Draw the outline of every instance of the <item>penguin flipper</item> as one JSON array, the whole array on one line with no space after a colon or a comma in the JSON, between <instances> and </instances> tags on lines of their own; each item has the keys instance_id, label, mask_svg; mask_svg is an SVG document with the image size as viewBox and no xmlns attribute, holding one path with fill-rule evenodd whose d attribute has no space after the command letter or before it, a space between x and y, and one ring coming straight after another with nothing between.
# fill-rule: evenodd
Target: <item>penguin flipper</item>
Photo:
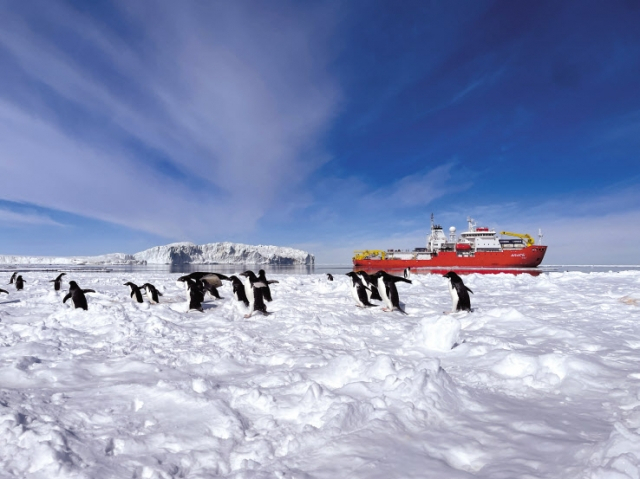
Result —
<instances>
[{"instance_id":1,"label":"penguin flipper","mask_svg":"<svg viewBox=\"0 0 640 479\"><path fill-rule=\"evenodd\" d=\"M8 291L4 290L5 289L0 289L0 293L4 293L9 294Z\"/></svg>"},{"instance_id":2,"label":"penguin flipper","mask_svg":"<svg viewBox=\"0 0 640 479\"><path fill-rule=\"evenodd\" d=\"M471 293L473 294L473 291L465 285L466 290Z\"/></svg>"},{"instance_id":3,"label":"penguin flipper","mask_svg":"<svg viewBox=\"0 0 640 479\"><path fill-rule=\"evenodd\" d=\"M63 302L63 303L67 303L65 302L73 296L71 295L73 294L69 293L64 297Z\"/></svg>"},{"instance_id":4,"label":"penguin flipper","mask_svg":"<svg viewBox=\"0 0 640 479\"><path fill-rule=\"evenodd\" d=\"M96 293L96 291L92 289L84 289L83 291L82 289L83 293Z\"/></svg>"}]
</instances>

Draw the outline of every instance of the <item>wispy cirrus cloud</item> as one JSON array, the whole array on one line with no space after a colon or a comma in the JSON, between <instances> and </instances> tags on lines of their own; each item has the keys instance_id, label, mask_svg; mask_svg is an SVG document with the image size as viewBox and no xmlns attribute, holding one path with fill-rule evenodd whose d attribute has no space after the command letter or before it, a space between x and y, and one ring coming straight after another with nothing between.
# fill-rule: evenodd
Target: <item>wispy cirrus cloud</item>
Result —
<instances>
[{"instance_id":1,"label":"wispy cirrus cloud","mask_svg":"<svg viewBox=\"0 0 640 479\"><path fill-rule=\"evenodd\" d=\"M31 225L64 226L62 224L45 215L33 212L23 212L15 211L3 208L0 208L0 224L11 226Z\"/></svg>"},{"instance_id":2,"label":"wispy cirrus cloud","mask_svg":"<svg viewBox=\"0 0 640 479\"><path fill-rule=\"evenodd\" d=\"M0 191L1 199L34 204L116 223L173 238L204 240L219 235L250 231L283 193L294 189L324 160L316 145L336 110L340 91L323 66L325 34L333 27L329 7L303 11L293 6L270 6L249 2L226 4L116 3L110 14L117 17L120 30L102 21L99 13L82 12L64 4L41 3L38 10L17 5L0 19L0 47L8 56L14 73L4 79L7 95L0 94Z\"/></svg>"}]
</instances>

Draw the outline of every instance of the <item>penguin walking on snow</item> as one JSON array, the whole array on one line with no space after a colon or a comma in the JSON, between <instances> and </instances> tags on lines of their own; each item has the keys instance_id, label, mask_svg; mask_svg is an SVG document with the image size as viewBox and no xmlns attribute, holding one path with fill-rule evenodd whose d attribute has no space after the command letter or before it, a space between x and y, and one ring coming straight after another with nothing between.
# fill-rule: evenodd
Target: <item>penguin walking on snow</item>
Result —
<instances>
[{"instance_id":1,"label":"penguin walking on snow","mask_svg":"<svg viewBox=\"0 0 640 479\"><path fill-rule=\"evenodd\" d=\"M13 284L15 280L17 275L18 275L18 271L15 271L10 278L10 282L7 284Z\"/></svg>"},{"instance_id":2,"label":"penguin walking on snow","mask_svg":"<svg viewBox=\"0 0 640 479\"><path fill-rule=\"evenodd\" d=\"M366 272L361 270L355 273L360 276L363 281L363 283L366 288L369 301L374 300L378 301L382 301L382 297L380 295L379 290L374 279Z\"/></svg>"},{"instance_id":3,"label":"penguin walking on snow","mask_svg":"<svg viewBox=\"0 0 640 479\"><path fill-rule=\"evenodd\" d=\"M362 278L355 272L351 271L351 272L345 274L351 278L351 293L356 302L357 306L362 308L367 307L374 307L374 304L370 303L368 295L368 290L364 283Z\"/></svg>"},{"instance_id":4,"label":"penguin walking on snow","mask_svg":"<svg viewBox=\"0 0 640 479\"><path fill-rule=\"evenodd\" d=\"M378 284L378 289L383 300L387 306L383 311L390 312L394 310L397 310L405 314L407 313L400 307L399 296L395 283L402 281L411 284L412 281L403 277L391 275L381 270L371 276L376 279Z\"/></svg>"},{"instance_id":5,"label":"penguin walking on snow","mask_svg":"<svg viewBox=\"0 0 640 479\"><path fill-rule=\"evenodd\" d=\"M217 288L222 286L222 280L230 280L228 277L219 273L199 272L194 272L181 277L176 281L185 282L185 286L189 289L185 280L189 279L200 283L204 292L209 292L214 298L221 299Z\"/></svg>"},{"instance_id":6,"label":"penguin walking on snow","mask_svg":"<svg viewBox=\"0 0 640 479\"><path fill-rule=\"evenodd\" d=\"M265 271L262 268L259 272L258 276L258 280L266 285L263 292L264 299L269 302L273 301L272 300L271 290L270 289L269 284L273 284L278 283L280 282L276 280L267 280Z\"/></svg>"},{"instance_id":7,"label":"penguin walking on snow","mask_svg":"<svg viewBox=\"0 0 640 479\"><path fill-rule=\"evenodd\" d=\"M189 302L188 311L195 311L204 312L202 305L203 300L204 302L205 291L201 281L194 280L189 278L185 280L189 294Z\"/></svg>"},{"instance_id":8,"label":"penguin walking on snow","mask_svg":"<svg viewBox=\"0 0 640 479\"><path fill-rule=\"evenodd\" d=\"M75 281L69 281L69 290L68 294L64 297L63 302L64 304L70 298L72 299L75 309L80 308L84 310L88 309L87 301L84 293L95 293L94 289L81 289Z\"/></svg>"},{"instance_id":9,"label":"penguin walking on snow","mask_svg":"<svg viewBox=\"0 0 640 479\"><path fill-rule=\"evenodd\" d=\"M162 293L159 292L155 287L155 286L149 283L144 283L141 288L145 289L147 297L148 297L150 303L157 304L159 303L159 296L162 296Z\"/></svg>"},{"instance_id":10,"label":"penguin walking on snow","mask_svg":"<svg viewBox=\"0 0 640 479\"><path fill-rule=\"evenodd\" d=\"M249 303L250 304L245 291L245 287L242 281L235 275L230 277L231 282L232 280L233 293L236 300L244 303L246 307L249 307Z\"/></svg>"},{"instance_id":11,"label":"penguin walking on snow","mask_svg":"<svg viewBox=\"0 0 640 479\"><path fill-rule=\"evenodd\" d=\"M48 281L54 283L54 289L55 291L59 291L61 287L62 276L66 275L66 273L62 273L58 276L53 280Z\"/></svg>"},{"instance_id":12,"label":"penguin walking on snow","mask_svg":"<svg viewBox=\"0 0 640 479\"><path fill-rule=\"evenodd\" d=\"M267 310L266 305L264 302L264 291L268 284L261 281L258 278L252 271L246 271L240 274L246 278L244 283L245 293L249 303L249 311L245 316L245 318L249 318L253 313L255 311L259 311L265 315L271 314Z\"/></svg>"},{"instance_id":13,"label":"penguin walking on snow","mask_svg":"<svg viewBox=\"0 0 640 479\"><path fill-rule=\"evenodd\" d=\"M135 297L136 302L141 303L143 303L142 292L141 294L140 288L135 284L131 282L124 283L125 286L130 286L130 297L133 298Z\"/></svg>"},{"instance_id":14,"label":"penguin walking on snow","mask_svg":"<svg viewBox=\"0 0 640 479\"><path fill-rule=\"evenodd\" d=\"M452 271L442 276L450 280L449 284L449 288L453 304L451 312L464 311L472 312L470 301L469 292L473 293L473 291L465 285L459 275Z\"/></svg>"},{"instance_id":15,"label":"penguin walking on snow","mask_svg":"<svg viewBox=\"0 0 640 479\"><path fill-rule=\"evenodd\" d=\"M18 291L22 290L26 281L26 280L23 279L21 275L18 275L15 280L15 286Z\"/></svg>"}]
</instances>

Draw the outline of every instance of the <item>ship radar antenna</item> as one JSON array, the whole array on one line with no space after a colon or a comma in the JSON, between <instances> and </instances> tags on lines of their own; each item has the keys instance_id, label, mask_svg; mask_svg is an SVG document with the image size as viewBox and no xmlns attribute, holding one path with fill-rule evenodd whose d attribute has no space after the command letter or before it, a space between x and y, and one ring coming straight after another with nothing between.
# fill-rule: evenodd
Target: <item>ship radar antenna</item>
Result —
<instances>
[{"instance_id":1,"label":"ship radar antenna","mask_svg":"<svg viewBox=\"0 0 640 479\"><path fill-rule=\"evenodd\" d=\"M476 227L475 221L474 219L469 216L468 215L467 219L469 231L475 231L475 225Z\"/></svg>"},{"instance_id":2,"label":"ship radar antenna","mask_svg":"<svg viewBox=\"0 0 640 479\"><path fill-rule=\"evenodd\" d=\"M538 237L538 244L542 245L542 239L544 235L543 234L541 228L539 228Z\"/></svg>"}]
</instances>

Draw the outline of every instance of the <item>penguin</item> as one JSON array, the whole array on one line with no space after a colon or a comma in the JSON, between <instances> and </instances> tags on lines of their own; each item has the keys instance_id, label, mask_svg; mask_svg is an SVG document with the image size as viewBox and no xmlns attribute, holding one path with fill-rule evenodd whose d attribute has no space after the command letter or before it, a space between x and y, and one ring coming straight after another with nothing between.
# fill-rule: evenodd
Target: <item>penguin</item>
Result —
<instances>
[{"instance_id":1,"label":"penguin","mask_svg":"<svg viewBox=\"0 0 640 479\"><path fill-rule=\"evenodd\" d=\"M270 314L267 310L264 300L264 290L268 285L259 280L257 276L251 271L246 271L240 274L247 279L244 283L245 293L249 303L249 311L245 316L245 318L249 318L253 313L255 311L259 311L266 315Z\"/></svg>"},{"instance_id":2,"label":"penguin","mask_svg":"<svg viewBox=\"0 0 640 479\"><path fill-rule=\"evenodd\" d=\"M141 292L139 287L135 284L131 282L127 282L122 285L129 286L130 288L130 297L133 298L135 294L135 301L139 303L143 303L142 293Z\"/></svg>"},{"instance_id":3,"label":"penguin","mask_svg":"<svg viewBox=\"0 0 640 479\"><path fill-rule=\"evenodd\" d=\"M18 271L15 271L12 275L10 279L10 282L7 284L13 284L17 275L18 275Z\"/></svg>"},{"instance_id":4,"label":"penguin","mask_svg":"<svg viewBox=\"0 0 640 479\"><path fill-rule=\"evenodd\" d=\"M3 289L0 289L0 293L10 294L9 293L9 292Z\"/></svg>"},{"instance_id":5,"label":"penguin","mask_svg":"<svg viewBox=\"0 0 640 479\"><path fill-rule=\"evenodd\" d=\"M271 290L270 289L269 284L279 283L279 281L275 280L267 280L265 271L262 268L259 272L258 276L258 280L263 283L267 285L266 286L263 291L263 295L265 300L269 302L273 301L272 300Z\"/></svg>"},{"instance_id":6,"label":"penguin","mask_svg":"<svg viewBox=\"0 0 640 479\"><path fill-rule=\"evenodd\" d=\"M249 307L249 301L246 294L244 285L242 281L235 275L230 277L230 279L232 282L234 296L236 300L244 303L246 307Z\"/></svg>"},{"instance_id":7,"label":"penguin","mask_svg":"<svg viewBox=\"0 0 640 479\"><path fill-rule=\"evenodd\" d=\"M187 288L189 292L189 302L188 311L195 311L204 312L202 307L202 303L204 300L205 292L201 282L194 280L188 277L185 281Z\"/></svg>"},{"instance_id":8,"label":"penguin","mask_svg":"<svg viewBox=\"0 0 640 479\"><path fill-rule=\"evenodd\" d=\"M80 308L84 310L88 309L87 301L84 293L95 293L95 291L91 289L80 289L76 282L73 280L69 282L69 290L68 294L64 297L63 302L64 304L70 298L72 299L75 309Z\"/></svg>"},{"instance_id":9,"label":"penguin","mask_svg":"<svg viewBox=\"0 0 640 479\"><path fill-rule=\"evenodd\" d=\"M334 279L332 274L328 273L327 272L327 277L328 281L333 281Z\"/></svg>"},{"instance_id":10,"label":"penguin","mask_svg":"<svg viewBox=\"0 0 640 479\"><path fill-rule=\"evenodd\" d=\"M345 274L351 278L351 293L353 297L356 301L357 307L374 307L375 305L370 302L368 296L368 292L367 288L364 283L363 279L355 272L351 271L351 272Z\"/></svg>"},{"instance_id":11,"label":"penguin","mask_svg":"<svg viewBox=\"0 0 640 479\"><path fill-rule=\"evenodd\" d=\"M382 301L382 297L381 297L375 280L369 274L364 271L360 270L355 273L360 276L363 281L364 286L367 288L367 294L369 301L374 300L378 301Z\"/></svg>"},{"instance_id":12,"label":"penguin","mask_svg":"<svg viewBox=\"0 0 640 479\"><path fill-rule=\"evenodd\" d=\"M404 269L403 275L405 279L409 279L410 277L410 269L409 267Z\"/></svg>"},{"instance_id":13,"label":"penguin","mask_svg":"<svg viewBox=\"0 0 640 479\"><path fill-rule=\"evenodd\" d=\"M201 272L194 272L181 277L176 281L185 282L185 286L188 289L186 281L188 279L201 282L205 292L209 292L212 296L220 300L221 298L217 290L218 287L222 286L222 280L229 280L229 277L226 276L219 273Z\"/></svg>"},{"instance_id":14,"label":"penguin","mask_svg":"<svg viewBox=\"0 0 640 479\"><path fill-rule=\"evenodd\" d=\"M464 311L474 311L471 309L469 292L473 293L473 291L465 285L459 275L458 275L453 271L451 271L442 276L449 279L449 289L453 304L451 312Z\"/></svg>"},{"instance_id":15,"label":"penguin","mask_svg":"<svg viewBox=\"0 0 640 479\"><path fill-rule=\"evenodd\" d=\"M25 279L24 281L21 275L18 275L15 280L15 286L18 291L22 290L26 281Z\"/></svg>"},{"instance_id":16,"label":"penguin","mask_svg":"<svg viewBox=\"0 0 640 479\"><path fill-rule=\"evenodd\" d=\"M145 290L150 303L157 304L159 303L159 296L162 296L162 293L159 292L155 287L155 286L149 283L144 283L141 288L144 288Z\"/></svg>"},{"instance_id":17,"label":"penguin","mask_svg":"<svg viewBox=\"0 0 640 479\"><path fill-rule=\"evenodd\" d=\"M391 275L381 270L371 276L377 280L379 292L387 306L383 311L390 312L394 310L398 310L404 314L408 314L400 307L398 292L395 283L401 281L408 283L412 283L412 281L403 277Z\"/></svg>"},{"instance_id":18,"label":"penguin","mask_svg":"<svg viewBox=\"0 0 640 479\"><path fill-rule=\"evenodd\" d=\"M66 273L62 273L58 276L53 280L48 281L54 283L54 289L55 291L59 291L61 286L62 276L66 275Z\"/></svg>"}]
</instances>

